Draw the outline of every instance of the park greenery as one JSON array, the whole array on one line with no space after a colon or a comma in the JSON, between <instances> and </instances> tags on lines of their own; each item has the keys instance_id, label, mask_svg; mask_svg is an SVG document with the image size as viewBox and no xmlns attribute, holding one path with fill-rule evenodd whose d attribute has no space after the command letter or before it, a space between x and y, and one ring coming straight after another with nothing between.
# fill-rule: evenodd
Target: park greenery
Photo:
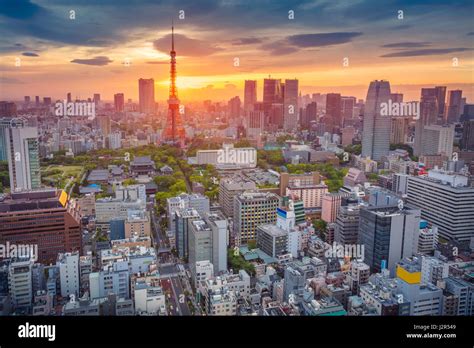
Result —
<instances>
[{"instance_id":1,"label":"park greenery","mask_svg":"<svg viewBox=\"0 0 474 348\"><path fill-rule=\"evenodd\" d=\"M246 271L251 276L255 275L255 268L253 264L245 260L240 254L240 252L237 256L235 252L233 249L228 249L228 258L229 268L232 268L234 272L237 272L242 269Z\"/></svg>"},{"instance_id":2,"label":"park greenery","mask_svg":"<svg viewBox=\"0 0 474 348\"><path fill-rule=\"evenodd\" d=\"M300 174L312 172L317 171L323 176L329 192L337 192L343 185L343 177L347 174L348 170L347 168L336 168L331 164L327 163L323 164L318 163L316 164L306 164L288 164L287 167L289 174Z\"/></svg>"}]
</instances>

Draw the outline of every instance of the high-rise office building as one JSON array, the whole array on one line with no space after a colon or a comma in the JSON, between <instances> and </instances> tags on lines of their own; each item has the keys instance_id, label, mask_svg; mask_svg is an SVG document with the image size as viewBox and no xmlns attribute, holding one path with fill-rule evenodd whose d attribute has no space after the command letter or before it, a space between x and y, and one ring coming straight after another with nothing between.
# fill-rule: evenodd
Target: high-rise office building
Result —
<instances>
[{"instance_id":1,"label":"high-rise office building","mask_svg":"<svg viewBox=\"0 0 474 348\"><path fill-rule=\"evenodd\" d=\"M279 103L275 103L270 106L270 108L268 112L268 122L264 125L265 129L272 131L275 131L279 129L283 129L284 125L284 104Z\"/></svg>"},{"instance_id":2,"label":"high-rise office building","mask_svg":"<svg viewBox=\"0 0 474 348\"><path fill-rule=\"evenodd\" d=\"M106 137L110 135L111 131L111 121L110 116L106 115L101 115L97 117L96 116L97 123L102 132L102 134Z\"/></svg>"},{"instance_id":3,"label":"high-rise office building","mask_svg":"<svg viewBox=\"0 0 474 348\"><path fill-rule=\"evenodd\" d=\"M282 103L283 101L282 85L280 79L275 79L267 78L269 79L264 79L263 102L266 111L272 104L277 103Z\"/></svg>"},{"instance_id":4,"label":"high-rise office building","mask_svg":"<svg viewBox=\"0 0 474 348\"><path fill-rule=\"evenodd\" d=\"M436 86L435 89L438 105L438 123L443 123L445 122L446 104L446 86Z\"/></svg>"},{"instance_id":5,"label":"high-rise office building","mask_svg":"<svg viewBox=\"0 0 474 348\"><path fill-rule=\"evenodd\" d=\"M463 111L462 104L462 90L451 90L448 94L448 101L446 117L446 122L449 123L453 123L458 122L462 111Z\"/></svg>"},{"instance_id":6,"label":"high-rise office building","mask_svg":"<svg viewBox=\"0 0 474 348\"><path fill-rule=\"evenodd\" d=\"M410 257L416 253L418 246L418 239L420 220L420 210L405 207L401 210L396 206L364 207L360 207L359 234L359 243L364 244L364 262L370 266L373 272L380 272L384 264L393 275L395 271L396 264L404 257Z\"/></svg>"},{"instance_id":7,"label":"high-rise office building","mask_svg":"<svg viewBox=\"0 0 474 348\"><path fill-rule=\"evenodd\" d=\"M147 79L139 78L139 112L151 114L155 112L154 79Z\"/></svg>"},{"instance_id":8,"label":"high-rise office building","mask_svg":"<svg viewBox=\"0 0 474 348\"><path fill-rule=\"evenodd\" d=\"M323 196L322 200L321 217L322 220L328 223L332 223L335 222L341 205L341 201L343 197L347 197L351 194L346 193L342 193L336 192L338 193L327 193Z\"/></svg>"},{"instance_id":9,"label":"high-rise office building","mask_svg":"<svg viewBox=\"0 0 474 348\"><path fill-rule=\"evenodd\" d=\"M272 224L265 224L257 227L257 247L271 257L276 258L279 256L288 252L288 232L279 227Z\"/></svg>"},{"instance_id":10,"label":"high-rise office building","mask_svg":"<svg viewBox=\"0 0 474 348\"><path fill-rule=\"evenodd\" d=\"M341 98L341 94L331 93L326 94L326 114L324 118L327 130L332 133L337 133L342 125L342 117Z\"/></svg>"},{"instance_id":11,"label":"high-rise office building","mask_svg":"<svg viewBox=\"0 0 474 348\"><path fill-rule=\"evenodd\" d=\"M289 131L296 129L298 122L298 79L285 79L284 96L283 95L284 102L284 130Z\"/></svg>"},{"instance_id":12,"label":"high-rise office building","mask_svg":"<svg viewBox=\"0 0 474 348\"><path fill-rule=\"evenodd\" d=\"M443 155L451 158L453 150L454 134L455 132L453 124L449 125L430 125L424 126L422 140L421 152L420 155Z\"/></svg>"},{"instance_id":13,"label":"high-rise office building","mask_svg":"<svg viewBox=\"0 0 474 348\"><path fill-rule=\"evenodd\" d=\"M24 190L29 190L41 187L39 155L39 150L38 131L36 127L25 127L23 122L17 123L11 123L9 127L3 128L4 145L6 145L6 152L8 160L10 181L10 187L12 192Z\"/></svg>"},{"instance_id":14,"label":"high-rise office building","mask_svg":"<svg viewBox=\"0 0 474 348\"><path fill-rule=\"evenodd\" d=\"M273 193L253 192L245 192L234 197L234 237L239 242L245 243L256 238L256 230L259 225L264 224L275 224L277 217L277 209L280 205L281 200L280 197Z\"/></svg>"},{"instance_id":15,"label":"high-rise office building","mask_svg":"<svg viewBox=\"0 0 474 348\"><path fill-rule=\"evenodd\" d=\"M377 80L370 83L367 95L364 111L362 146L362 157L369 157L374 160L379 161L381 157L387 155L389 151L390 131L390 117L381 115L380 111L382 103L388 103L390 96L390 85L388 81L377 81Z\"/></svg>"},{"instance_id":16,"label":"high-rise office building","mask_svg":"<svg viewBox=\"0 0 474 348\"><path fill-rule=\"evenodd\" d=\"M395 144L404 144L407 138L408 133L408 129L410 121L408 117L392 117L391 120L391 128L390 143Z\"/></svg>"},{"instance_id":17,"label":"high-rise office building","mask_svg":"<svg viewBox=\"0 0 474 348\"><path fill-rule=\"evenodd\" d=\"M412 176L408 177L407 195L407 204L414 207L421 209L421 217L432 225L437 226L439 235L443 238L449 240L455 240L469 244L474 235L474 189L468 185L468 176L455 173L449 173L434 169L429 171L428 176Z\"/></svg>"},{"instance_id":18,"label":"high-rise office building","mask_svg":"<svg viewBox=\"0 0 474 348\"><path fill-rule=\"evenodd\" d=\"M346 120L351 120L353 117L353 113L356 102L356 98L354 97L347 97L343 96L342 98L341 96L341 107L342 119L343 125Z\"/></svg>"},{"instance_id":19,"label":"high-rise office building","mask_svg":"<svg viewBox=\"0 0 474 348\"><path fill-rule=\"evenodd\" d=\"M240 97L236 96L232 98L231 98L228 103L228 114L230 119L234 119L240 117L241 103Z\"/></svg>"},{"instance_id":20,"label":"high-rise office building","mask_svg":"<svg viewBox=\"0 0 474 348\"><path fill-rule=\"evenodd\" d=\"M23 118L2 117L0 120L0 161L8 161L7 149L9 145L6 140L6 129L11 128L21 128L25 126L26 122Z\"/></svg>"},{"instance_id":21,"label":"high-rise office building","mask_svg":"<svg viewBox=\"0 0 474 348\"><path fill-rule=\"evenodd\" d=\"M64 253L58 254L58 258L56 264L59 269L60 279L60 285L61 295L63 298L67 298L71 295L79 296L80 285L79 262L79 255L78 251L73 253Z\"/></svg>"},{"instance_id":22,"label":"high-rise office building","mask_svg":"<svg viewBox=\"0 0 474 348\"><path fill-rule=\"evenodd\" d=\"M219 203L224 214L228 217L233 217L234 211L234 197L248 190L256 190L257 188L255 182L241 177L236 176L234 177L228 177L220 179L219 192Z\"/></svg>"},{"instance_id":23,"label":"high-rise office building","mask_svg":"<svg viewBox=\"0 0 474 348\"><path fill-rule=\"evenodd\" d=\"M273 79L269 77L268 79L264 79L263 92L263 100L261 104L262 105L254 104L254 110L262 111L264 114L264 123L269 123L268 118L269 120L269 113L271 108L273 104L283 104L283 100L284 86L280 79Z\"/></svg>"},{"instance_id":24,"label":"high-rise office building","mask_svg":"<svg viewBox=\"0 0 474 348\"><path fill-rule=\"evenodd\" d=\"M437 92L435 88L422 88L421 92L420 107L420 113L419 117L416 121L415 126L414 153L414 155L419 156L423 153L423 139L425 132L424 126L434 125L437 123L439 112L439 105Z\"/></svg>"},{"instance_id":25,"label":"high-rise office building","mask_svg":"<svg viewBox=\"0 0 474 348\"><path fill-rule=\"evenodd\" d=\"M179 208L175 213L175 231L176 249L180 258L183 259L188 257L188 242L189 234L190 222L196 220L201 219L200 215L195 209L191 208Z\"/></svg>"},{"instance_id":26,"label":"high-rise office building","mask_svg":"<svg viewBox=\"0 0 474 348\"><path fill-rule=\"evenodd\" d=\"M214 213L204 214L204 220L211 229L212 237L212 258L209 260L213 263L214 273L216 275L221 273L227 271L227 253L228 247L230 243L229 237L228 222L226 218L220 213Z\"/></svg>"},{"instance_id":27,"label":"high-rise office building","mask_svg":"<svg viewBox=\"0 0 474 348\"><path fill-rule=\"evenodd\" d=\"M118 112L123 112L124 110L124 94L122 93L116 93L118 94L114 94L114 101L115 111Z\"/></svg>"},{"instance_id":28,"label":"high-rise office building","mask_svg":"<svg viewBox=\"0 0 474 348\"><path fill-rule=\"evenodd\" d=\"M214 214L207 214L206 219L200 219L189 221L189 261L190 269L194 280L196 277L196 262L203 261L209 261L213 264L214 270L214 274L218 274L227 270L227 221L221 216Z\"/></svg>"},{"instance_id":29,"label":"high-rise office building","mask_svg":"<svg viewBox=\"0 0 474 348\"><path fill-rule=\"evenodd\" d=\"M8 273L8 291L12 304L15 309L22 309L29 310L32 304L33 296L32 271L33 261L30 260L14 261L10 263Z\"/></svg>"},{"instance_id":30,"label":"high-rise office building","mask_svg":"<svg viewBox=\"0 0 474 348\"><path fill-rule=\"evenodd\" d=\"M245 112L254 110L253 109L254 105L257 101L257 81L255 80L247 80L245 81L244 94L244 110Z\"/></svg>"},{"instance_id":31,"label":"high-rise office building","mask_svg":"<svg viewBox=\"0 0 474 348\"><path fill-rule=\"evenodd\" d=\"M305 109L302 109L302 113L301 117L300 122L301 127L305 129L309 129L312 121L317 121L317 104L316 102L312 102L307 105Z\"/></svg>"},{"instance_id":32,"label":"high-rise office building","mask_svg":"<svg viewBox=\"0 0 474 348\"><path fill-rule=\"evenodd\" d=\"M255 139L258 139L262 134L264 130L265 120L265 116L264 112L260 111L248 111L247 114L246 122L247 128L247 137Z\"/></svg>"},{"instance_id":33,"label":"high-rise office building","mask_svg":"<svg viewBox=\"0 0 474 348\"><path fill-rule=\"evenodd\" d=\"M474 119L470 120L468 120L463 123L463 131L461 141L461 149L463 150L474 151Z\"/></svg>"},{"instance_id":34,"label":"high-rise office building","mask_svg":"<svg viewBox=\"0 0 474 348\"><path fill-rule=\"evenodd\" d=\"M13 102L0 101L0 128L3 117L11 117L15 116L17 111L16 104Z\"/></svg>"},{"instance_id":35,"label":"high-rise office building","mask_svg":"<svg viewBox=\"0 0 474 348\"><path fill-rule=\"evenodd\" d=\"M100 103L101 99L101 95L99 93L95 93L94 95L93 93L93 101L96 105Z\"/></svg>"},{"instance_id":36,"label":"high-rise office building","mask_svg":"<svg viewBox=\"0 0 474 348\"><path fill-rule=\"evenodd\" d=\"M352 204L345 206L341 206L337 215L336 219L336 223L334 237L334 241L343 245L350 244L356 244L358 240L359 228L360 206L356 204Z\"/></svg>"}]
</instances>

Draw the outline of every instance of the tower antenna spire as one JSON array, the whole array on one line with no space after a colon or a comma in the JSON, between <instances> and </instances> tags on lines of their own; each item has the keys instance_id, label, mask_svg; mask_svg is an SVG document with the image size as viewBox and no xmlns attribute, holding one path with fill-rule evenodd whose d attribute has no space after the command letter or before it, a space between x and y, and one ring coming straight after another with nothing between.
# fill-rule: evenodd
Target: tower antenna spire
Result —
<instances>
[{"instance_id":1,"label":"tower antenna spire","mask_svg":"<svg viewBox=\"0 0 474 348\"><path fill-rule=\"evenodd\" d=\"M174 21L172 18L172 51L174 51Z\"/></svg>"}]
</instances>

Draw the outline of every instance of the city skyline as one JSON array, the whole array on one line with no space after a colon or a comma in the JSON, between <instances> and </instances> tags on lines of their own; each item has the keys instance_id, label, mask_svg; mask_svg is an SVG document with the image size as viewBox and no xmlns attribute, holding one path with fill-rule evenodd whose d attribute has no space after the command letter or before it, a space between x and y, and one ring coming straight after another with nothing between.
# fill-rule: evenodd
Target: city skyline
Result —
<instances>
[{"instance_id":1,"label":"city skyline","mask_svg":"<svg viewBox=\"0 0 474 348\"><path fill-rule=\"evenodd\" d=\"M178 86L182 101L209 99L226 100L236 95L243 96L244 80L257 80L258 100L262 99L262 80L270 75L275 78L287 79L298 78L301 94L338 92L364 99L368 82L377 79L389 80L394 92L404 93L407 99L417 100L421 87L444 85L450 90L462 89L469 102L473 97L473 62L471 38L474 33L464 1L446 5L435 2L391 2L379 7L364 1L353 4L332 5L324 1L271 4L251 8L246 2L206 2L198 6L183 2L132 6L125 3L112 7L109 3L94 5L83 2L73 7L57 0L53 5L23 1L14 6L0 10L2 32L10 33L0 44L2 74L0 98L19 100L25 95L41 95L58 98L70 91L74 97L85 99L95 93L100 93L104 100L113 100L114 93L124 93L126 99L138 100L137 79L154 78L157 101L167 99L170 32L171 18L175 19L176 43L180 50ZM123 13L132 14L125 22Z\"/></svg>"}]
</instances>

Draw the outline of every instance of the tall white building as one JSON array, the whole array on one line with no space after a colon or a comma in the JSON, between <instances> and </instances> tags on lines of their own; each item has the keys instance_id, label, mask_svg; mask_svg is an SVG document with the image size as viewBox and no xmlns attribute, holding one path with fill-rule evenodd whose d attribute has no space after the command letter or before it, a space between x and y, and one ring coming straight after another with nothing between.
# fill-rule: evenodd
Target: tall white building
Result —
<instances>
[{"instance_id":1,"label":"tall white building","mask_svg":"<svg viewBox=\"0 0 474 348\"><path fill-rule=\"evenodd\" d=\"M28 260L29 261L24 261L12 262L9 266L8 283L9 289L9 293L12 305L16 308L27 308L31 307L33 298L32 273L32 261Z\"/></svg>"},{"instance_id":2,"label":"tall white building","mask_svg":"<svg viewBox=\"0 0 474 348\"><path fill-rule=\"evenodd\" d=\"M11 127L3 129L4 133L9 170L10 183L11 191L18 191L35 189L41 186L39 155L38 131L36 127Z\"/></svg>"},{"instance_id":3,"label":"tall white building","mask_svg":"<svg viewBox=\"0 0 474 348\"><path fill-rule=\"evenodd\" d=\"M80 284L79 261L79 252L73 253L66 253L58 255L58 259L56 264L59 269L60 277L60 282L61 296L65 298L69 297L71 295L79 296Z\"/></svg>"},{"instance_id":4,"label":"tall white building","mask_svg":"<svg viewBox=\"0 0 474 348\"><path fill-rule=\"evenodd\" d=\"M422 146L421 155L436 155L441 154L446 156L450 158L452 157L455 128L454 124L449 125L431 125L425 126L423 131Z\"/></svg>"},{"instance_id":5,"label":"tall white building","mask_svg":"<svg viewBox=\"0 0 474 348\"><path fill-rule=\"evenodd\" d=\"M362 157L370 157L372 160L379 161L383 155L387 155L389 151L391 127L391 117L381 115L381 103L387 103L390 98L390 85L388 81L381 81L375 80L370 83L367 95L366 102L364 109L362 146Z\"/></svg>"}]
</instances>

